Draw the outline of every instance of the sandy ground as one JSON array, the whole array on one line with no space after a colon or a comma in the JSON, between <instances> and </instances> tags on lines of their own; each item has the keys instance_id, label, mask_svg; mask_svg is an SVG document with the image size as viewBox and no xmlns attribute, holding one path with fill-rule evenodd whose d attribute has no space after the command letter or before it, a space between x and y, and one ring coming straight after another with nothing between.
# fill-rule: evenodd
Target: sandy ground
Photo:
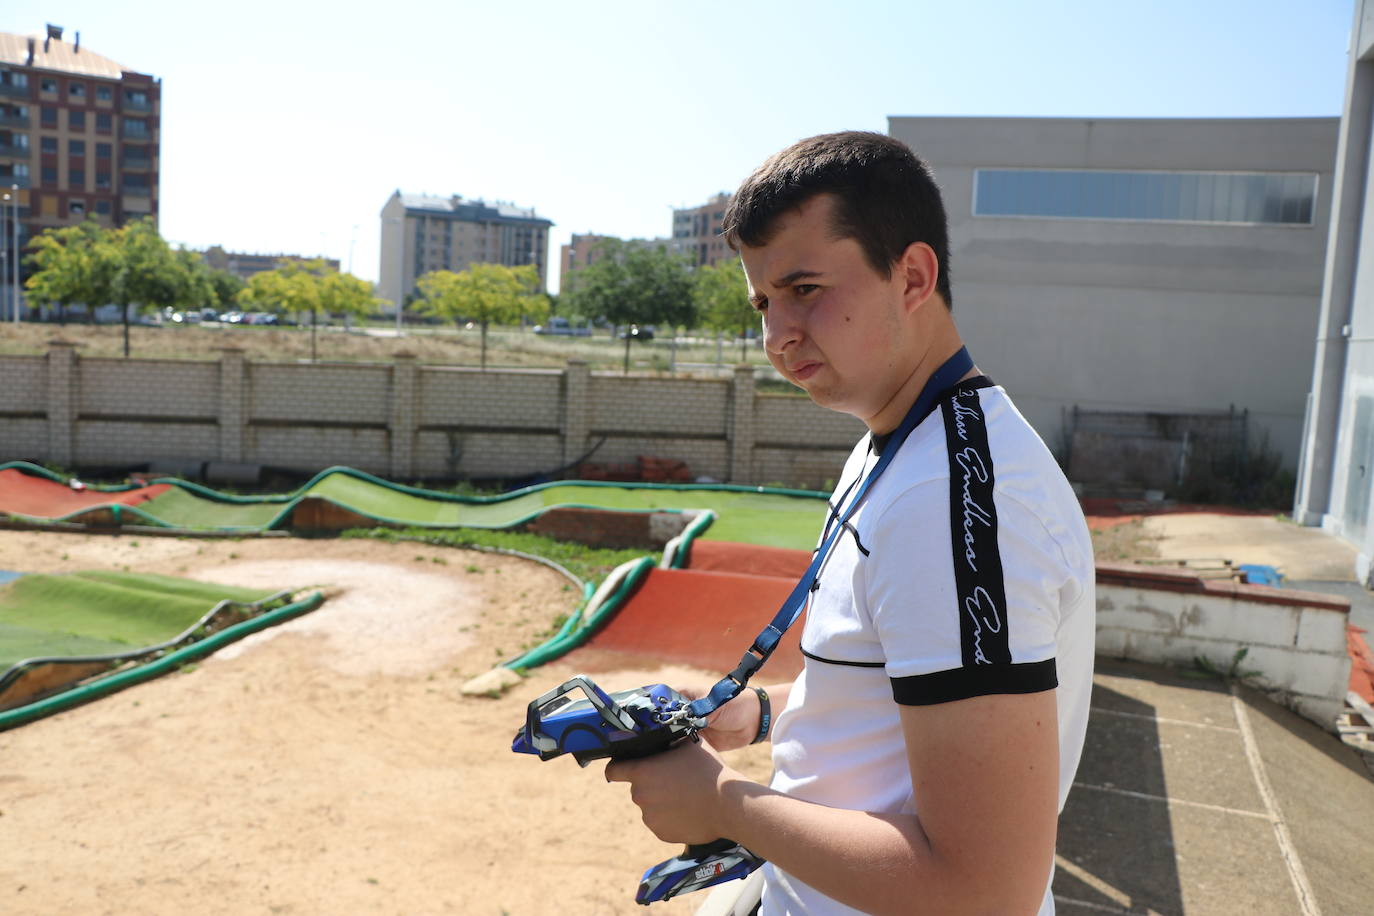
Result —
<instances>
[{"instance_id":1,"label":"sandy ground","mask_svg":"<svg viewBox=\"0 0 1374 916\"><path fill-rule=\"evenodd\" d=\"M234 584L338 589L320 610L247 639L182 671L0 735L0 913L175 913L618 914L641 913L632 896L643 869L678 852L647 833L623 786L605 786L597 763L583 771L568 757L544 763L508 750L529 700L577 672L578 660L547 665L501 699L462 697L461 684L542 637L556 613L572 609L576 595L555 572L523 560L424 545L278 538L234 541L0 531L0 568L35 572L127 567ZM597 680L610 689L718 675L681 668L598 671ZM758 779L768 776L765 747L733 754L733 763ZM663 915L691 913L704 894L654 906Z\"/></svg>"}]
</instances>

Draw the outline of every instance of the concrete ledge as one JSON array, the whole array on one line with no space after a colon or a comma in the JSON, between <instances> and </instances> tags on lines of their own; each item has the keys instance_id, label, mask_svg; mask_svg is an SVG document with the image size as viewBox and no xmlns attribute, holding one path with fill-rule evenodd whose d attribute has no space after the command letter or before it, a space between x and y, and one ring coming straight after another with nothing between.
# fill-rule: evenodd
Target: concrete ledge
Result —
<instances>
[{"instance_id":1,"label":"concrete ledge","mask_svg":"<svg viewBox=\"0 0 1374 916\"><path fill-rule=\"evenodd\" d=\"M1276 700L1333 732L1348 688L1350 665L1345 636L1350 604L1348 599L1329 595L1201 579L1187 571L1121 564L1097 565L1097 654L1159 664L1190 667L1200 658L1222 672L1230 670L1238 650L1247 650L1236 672L1274 695Z\"/></svg>"}]
</instances>

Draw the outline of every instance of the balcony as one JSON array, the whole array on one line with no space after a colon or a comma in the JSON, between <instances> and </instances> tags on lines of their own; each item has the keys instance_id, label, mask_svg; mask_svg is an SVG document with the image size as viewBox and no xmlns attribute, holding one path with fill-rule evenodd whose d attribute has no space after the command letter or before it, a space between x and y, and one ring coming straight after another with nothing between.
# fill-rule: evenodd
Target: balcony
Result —
<instances>
[{"instance_id":1,"label":"balcony","mask_svg":"<svg viewBox=\"0 0 1374 916\"><path fill-rule=\"evenodd\" d=\"M26 190L30 188L30 178L28 175L18 176L0 173L0 191L6 190L17 187L17 189Z\"/></svg>"},{"instance_id":2,"label":"balcony","mask_svg":"<svg viewBox=\"0 0 1374 916\"><path fill-rule=\"evenodd\" d=\"M131 156L125 155L120 162L123 168L142 171L152 169L152 158L145 156Z\"/></svg>"},{"instance_id":3,"label":"balcony","mask_svg":"<svg viewBox=\"0 0 1374 916\"><path fill-rule=\"evenodd\" d=\"M0 143L0 158L29 160L31 153L31 148L28 146L19 146L11 144Z\"/></svg>"},{"instance_id":4,"label":"balcony","mask_svg":"<svg viewBox=\"0 0 1374 916\"><path fill-rule=\"evenodd\" d=\"M19 128L25 128L29 127L31 119L29 115L20 115L0 113L0 127Z\"/></svg>"},{"instance_id":5,"label":"balcony","mask_svg":"<svg viewBox=\"0 0 1374 916\"><path fill-rule=\"evenodd\" d=\"M121 188L121 193L127 198L149 198L152 190L148 187L131 187L126 185Z\"/></svg>"},{"instance_id":6,"label":"balcony","mask_svg":"<svg viewBox=\"0 0 1374 916\"><path fill-rule=\"evenodd\" d=\"M142 101L138 101L132 100L126 97L123 101L121 110L124 112L145 113L150 113L153 109L151 102L146 100Z\"/></svg>"},{"instance_id":7,"label":"balcony","mask_svg":"<svg viewBox=\"0 0 1374 916\"><path fill-rule=\"evenodd\" d=\"M30 94L28 86L15 86L14 84L6 82L0 82L0 96L25 99L28 99Z\"/></svg>"}]
</instances>

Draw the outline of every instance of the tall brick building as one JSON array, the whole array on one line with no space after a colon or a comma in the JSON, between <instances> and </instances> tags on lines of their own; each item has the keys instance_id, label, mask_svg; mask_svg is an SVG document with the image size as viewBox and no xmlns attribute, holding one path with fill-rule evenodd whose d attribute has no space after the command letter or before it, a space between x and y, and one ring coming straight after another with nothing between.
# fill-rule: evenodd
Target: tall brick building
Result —
<instances>
[{"instance_id":1,"label":"tall brick building","mask_svg":"<svg viewBox=\"0 0 1374 916\"><path fill-rule=\"evenodd\" d=\"M0 33L0 188L18 197L20 248L44 229L75 224L92 215L105 226L119 226L130 220L158 214L160 111L161 80L135 71L82 46L79 31L66 40L61 26L48 25L45 34L30 36ZM9 244L10 223L6 220L5 239Z\"/></svg>"}]
</instances>

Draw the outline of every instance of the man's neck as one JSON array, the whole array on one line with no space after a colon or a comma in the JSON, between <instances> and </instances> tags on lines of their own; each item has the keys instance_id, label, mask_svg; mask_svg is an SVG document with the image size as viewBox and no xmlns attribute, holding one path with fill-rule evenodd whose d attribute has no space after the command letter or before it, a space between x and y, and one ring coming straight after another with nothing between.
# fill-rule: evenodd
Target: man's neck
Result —
<instances>
[{"instance_id":1,"label":"man's neck","mask_svg":"<svg viewBox=\"0 0 1374 916\"><path fill-rule=\"evenodd\" d=\"M899 426L934 374L965 345L950 324L948 333L937 335L930 343L907 377L887 403L874 417L864 421L874 435L879 436L892 432ZM979 375L979 371L975 366L958 381Z\"/></svg>"}]
</instances>

